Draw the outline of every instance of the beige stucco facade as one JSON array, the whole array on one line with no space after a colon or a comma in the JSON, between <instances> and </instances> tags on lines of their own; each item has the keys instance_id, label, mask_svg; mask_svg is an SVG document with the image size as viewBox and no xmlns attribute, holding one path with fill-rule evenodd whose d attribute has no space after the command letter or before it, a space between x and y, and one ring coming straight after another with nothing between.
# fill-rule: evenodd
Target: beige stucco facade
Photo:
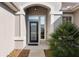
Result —
<instances>
[{"instance_id":1,"label":"beige stucco facade","mask_svg":"<svg viewBox=\"0 0 79 59\"><path fill-rule=\"evenodd\" d=\"M34 2L36 3L29 3L31 2L27 3L22 6L21 7L20 11L15 14L17 15L18 13L18 16L17 16L19 20L18 22L20 21L20 28L19 30L18 27L19 25L16 25L16 29L15 30L17 35L17 28L19 32L20 30L20 33L18 35L20 34L22 36L15 36L15 40L16 44L15 47L17 44L17 48L20 47L21 48L25 47L26 43L26 40L27 36L26 38L27 33L26 35L27 31L26 32L27 28L26 30L25 20L25 17L27 16L24 16L28 14L26 13L25 13L24 9L29 7L36 6L36 5L39 6L46 7L44 8L50 9L50 13L49 11L47 22L48 26L47 27L48 31L46 32L48 32L46 36L48 37L47 40L50 36L49 37L50 33L52 33L54 30L54 22L58 19L60 18L62 13L59 11L61 4L59 3L52 3L54 4L50 3L38 3ZM16 42L23 42L20 46L19 43ZM59 5L58 10L56 7ZM19 18L20 18L21 19L19 19ZM27 19L26 18L26 20L27 20ZM24 46L21 46L22 45ZM19 23L18 23L18 24L19 24Z\"/></svg>"},{"instance_id":2,"label":"beige stucco facade","mask_svg":"<svg viewBox=\"0 0 79 59\"><path fill-rule=\"evenodd\" d=\"M49 2L42 3L44 2L39 3L37 2L33 3L35 2L31 3L32 2L24 3L19 3L21 2L16 3L12 2L14 3L0 3L0 28L1 26L0 31L0 41L1 39L0 44L0 56L6 56L14 49L24 49L22 48L26 47L27 43L26 45L27 41L27 36L26 32L27 34L26 21L24 21L28 19L25 18L27 14L25 13L24 8L26 8L38 5L39 6L43 7L44 8L50 9L49 13L46 15L48 16L46 21L47 23L45 24L47 24L46 28L47 30L46 35L47 39L46 39L47 41L50 37L50 35L53 31L54 33L54 29L56 25L56 22L58 24L61 22L56 20L62 19L61 18L61 15L62 13L63 12L59 11L61 7L61 3L55 2L47 3Z\"/></svg>"},{"instance_id":3,"label":"beige stucco facade","mask_svg":"<svg viewBox=\"0 0 79 59\"><path fill-rule=\"evenodd\" d=\"M15 15L9 11L7 11L11 9L7 9L7 7L1 3L0 4L0 56L5 56L14 49L14 40L13 42L14 38L13 40L14 34L14 30L15 26L14 28L15 24ZM5 8L5 9L4 10L4 8Z\"/></svg>"},{"instance_id":4,"label":"beige stucco facade","mask_svg":"<svg viewBox=\"0 0 79 59\"><path fill-rule=\"evenodd\" d=\"M75 24L79 27L79 9L77 10L73 13L74 19L75 20L73 20Z\"/></svg>"}]
</instances>

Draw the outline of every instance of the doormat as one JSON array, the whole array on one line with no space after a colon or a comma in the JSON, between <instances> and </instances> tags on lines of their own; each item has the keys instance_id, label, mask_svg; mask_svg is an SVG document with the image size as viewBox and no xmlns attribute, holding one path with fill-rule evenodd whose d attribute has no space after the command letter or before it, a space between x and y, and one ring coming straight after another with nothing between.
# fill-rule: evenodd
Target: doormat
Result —
<instances>
[{"instance_id":1,"label":"doormat","mask_svg":"<svg viewBox=\"0 0 79 59\"><path fill-rule=\"evenodd\" d=\"M38 44L27 44L30 46L38 46Z\"/></svg>"}]
</instances>

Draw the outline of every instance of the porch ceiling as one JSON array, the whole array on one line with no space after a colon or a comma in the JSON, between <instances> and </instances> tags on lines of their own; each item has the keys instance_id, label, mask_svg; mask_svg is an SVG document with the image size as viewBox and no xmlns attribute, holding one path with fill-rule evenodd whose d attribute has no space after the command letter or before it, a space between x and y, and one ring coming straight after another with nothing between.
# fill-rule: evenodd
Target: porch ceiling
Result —
<instances>
[{"instance_id":1,"label":"porch ceiling","mask_svg":"<svg viewBox=\"0 0 79 59\"><path fill-rule=\"evenodd\" d=\"M20 10L19 9L14 3L10 2L3 2L3 4L4 4L14 11L16 12Z\"/></svg>"},{"instance_id":2,"label":"porch ceiling","mask_svg":"<svg viewBox=\"0 0 79 59\"><path fill-rule=\"evenodd\" d=\"M66 12L73 12L78 9L79 9L79 2L62 2L61 11Z\"/></svg>"}]
</instances>

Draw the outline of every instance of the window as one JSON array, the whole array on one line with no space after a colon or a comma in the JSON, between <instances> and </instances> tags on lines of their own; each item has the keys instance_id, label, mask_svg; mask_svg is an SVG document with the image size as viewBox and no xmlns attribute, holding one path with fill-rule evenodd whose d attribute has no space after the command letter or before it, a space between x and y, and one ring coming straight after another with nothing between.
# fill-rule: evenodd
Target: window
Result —
<instances>
[{"instance_id":1,"label":"window","mask_svg":"<svg viewBox=\"0 0 79 59\"><path fill-rule=\"evenodd\" d=\"M44 39L45 37L44 33L45 35L45 16L41 16L40 19L40 25L41 33L40 33L41 35L41 39Z\"/></svg>"},{"instance_id":2,"label":"window","mask_svg":"<svg viewBox=\"0 0 79 59\"><path fill-rule=\"evenodd\" d=\"M63 16L62 19L63 22L72 22L72 16Z\"/></svg>"},{"instance_id":3,"label":"window","mask_svg":"<svg viewBox=\"0 0 79 59\"><path fill-rule=\"evenodd\" d=\"M28 17L29 21L39 21L39 16L30 16Z\"/></svg>"}]
</instances>

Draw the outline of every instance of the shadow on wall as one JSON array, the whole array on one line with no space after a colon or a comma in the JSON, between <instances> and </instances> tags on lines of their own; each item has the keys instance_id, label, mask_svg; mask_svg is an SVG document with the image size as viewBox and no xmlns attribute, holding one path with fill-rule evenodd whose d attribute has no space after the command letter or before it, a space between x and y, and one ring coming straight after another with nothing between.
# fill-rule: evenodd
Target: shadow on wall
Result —
<instances>
[{"instance_id":1,"label":"shadow on wall","mask_svg":"<svg viewBox=\"0 0 79 59\"><path fill-rule=\"evenodd\" d=\"M26 13L25 16L25 20L26 32L26 45L28 42L28 19Z\"/></svg>"},{"instance_id":2,"label":"shadow on wall","mask_svg":"<svg viewBox=\"0 0 79 59\"><path fill-rule=\"evenodd\" d=\"M58 25L62 24L62 17L59 17L54 23L54 30L55 30L60 26Z\"/></svg>"}]
</instances>

